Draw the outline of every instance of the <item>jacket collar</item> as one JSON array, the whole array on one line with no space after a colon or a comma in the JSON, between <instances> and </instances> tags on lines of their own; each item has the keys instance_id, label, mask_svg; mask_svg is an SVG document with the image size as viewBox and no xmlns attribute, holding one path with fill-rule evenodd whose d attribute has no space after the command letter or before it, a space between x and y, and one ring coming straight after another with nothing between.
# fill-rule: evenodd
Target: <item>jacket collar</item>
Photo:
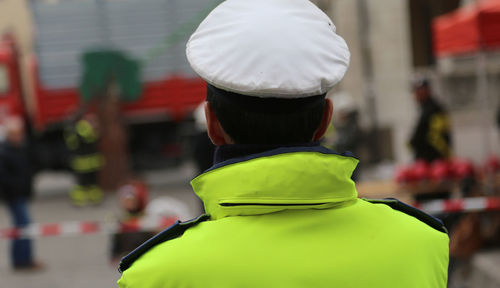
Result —
<instances>
[{"instance_id":1,"label":"jacket collar","mask_svg":"<svg viewBox=\"0 0 500 288\"><path fill-rule=\"evenodd\" d=\"M213 219L217 219L230 216L266 214L285 210L298 209L322 209L349 204L358 197L354 183L350 177L357 164L358 160L348 155L341 155L320 146L312 147L286 147L255 154L227 160L216 165L191 181L195 193L203 200L206 211Z\"/></svg>"},{"instance_id":2,"label":"jacket collar","mask_svg":"<svg viewBox=\"0 0 500 288\"><path fill-rule=\"evenodd\" d=\"M280 148L303 147L310 147L319 146L319 142L311 142L309 143L305 143L284 145L258 144L238 144L217 146L214 156L214 165L218 165L221 163L231 159L238 159L252 155L274 150Z\"/></svg>"}]
</instances>

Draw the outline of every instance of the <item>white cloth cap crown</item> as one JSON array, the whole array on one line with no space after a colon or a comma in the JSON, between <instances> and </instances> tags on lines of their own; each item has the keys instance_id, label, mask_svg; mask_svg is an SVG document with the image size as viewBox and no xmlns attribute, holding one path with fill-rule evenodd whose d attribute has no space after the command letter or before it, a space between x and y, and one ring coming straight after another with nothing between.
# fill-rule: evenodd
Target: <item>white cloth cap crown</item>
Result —
<instances>
[{"instance_id":1,"label":"white cloth cap crown","mask_svg":"<svg viewBox=\"0 0 500 288\"><path fill-rule=\"evenodd\" d=\"M344 40L335 33L336 29L329 17L308 0L227 0L214 9L204 20L188 41L186 53L191 66L204 80L217 88L250 96L286 98L301 98L325 93L342 79L349 66L350 53Z\"/></svg>"}]
</instances>

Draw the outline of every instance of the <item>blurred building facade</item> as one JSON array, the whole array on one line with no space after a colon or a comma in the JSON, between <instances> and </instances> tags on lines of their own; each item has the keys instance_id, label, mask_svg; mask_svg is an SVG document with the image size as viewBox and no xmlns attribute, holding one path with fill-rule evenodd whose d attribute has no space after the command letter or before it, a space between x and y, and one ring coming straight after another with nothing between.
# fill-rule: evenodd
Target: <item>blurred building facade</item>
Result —
<instances>
[{"instance_id":1,"label":"blurred building facade","mask_svg":"<svg viewBox=\"0 0 500 288\"><path fill-rule=\"evenodd\" d=\"M488 155L500 152L500 136L494 120L500 97L500 74L493 60L499 58L497 54L491 52L485 62L489 63L487 88L479 88L475 56L470 56L459 59L435 59L432 50L432 19L465 5L473 3L474 1L447 0L443 1L415 0L402 1L390 0L319 0L314 2L331 17L336 25L338 33L345 38L350 47L352 55L350 70L341 84L341 89L347 91L356 98L361 105L361 122L365 130L371 130L375 121L378 132L380 160L391 160L401 163L413 161L407 144L409 136L417 119L418 109L410 89L411 80L417 75L425 75L431 79L436 96L451 112L452 127L455 155L479 162L484 160ZM480 94L486 89L487 99Z\"/></svg>"},{"instance_id":2,"label":"blurred building facade","mask_svg":"<svg viewBox=\"0 0 500 288\"><path fill-rule=\"evenodd\" d=\"M29 54L32 48L33 29L28 8L28 4L26 0L2 0L0 3L0 33L9 32L9 31L13 32L19 41L22 52Z\"/></svg>"},{"instance_id":3,"label":"blurred building facade","mask_svg":"<svg viewBox=\"0 0 500 288\"><path fill-rule=\"evenodd\" d=\"M0 3L0 37L5 33L13 33L17 42L22 63L27 63L28 60L33 51L33 38L35 29L32 24L31 16L29 11L28 0L2 0ZM26 65L21 65L23 75L22 79L24 87L25 93L30 93L30 83L27 83L31 77L29 77L29 72ZM33 109L33 103L27 103L28 109ZM27 100L32 99L31 97L26 97Z\"/></svg>"},{"instance_id":4,"label":"blurred building facade","mask_svg":"<svg viewBox=\"0 0 500 288\"><path fill-rule=\"evenodd\" d=\"M411 96L409 88L409 81L412 72L411 59L411 44L409 36L409 25L406 12L408 8L406 1L367 1L331 0L327 11L337 26L338 33L344 37L349 45L352 53L350 70L342 83L342 89L346 90L356 98L361 107L361 123L365 130L375 128L379 131L383 130L390 131L385 138L380 134L377 140L387 145L378 145L379 150L383 147L391 151L381 152L383 158L392 158L398 161L409 161L410 155L406 145L407 139L417 113L416 107Z\"/></svg>"},{"instance_id":5,"label":"blurred building facade","mask_svg":"<svg viewBox=\"0 0 500 288\"><path fill-rule=\"evenodd\" d=\"M411 154L407 145L408 139L418 114L418 108L413 98L410 88L410 82L416 73L424 73L433 79L436 95L451 110L455 155L480 161L492 153L499 153L500 146L499 133L494 121L494 115L499 104L500 78L500 71L494 69L494 63L500 63L498 54L487 55L490 65L487 88L488 100L478 94L477 67L474 57L459 59L437 59L433 58L430 30L432 18L472 2L474 0L448 0L442 1L420 0L317 0L313 1L332 18L337 27L338 33L344 37L350 47L352 55L350 70L339 88L348 92L355 97L360 106L361 116L361 125L367 130L376 129L381 132L378 137L380 156L378 160L387 160L402 163L411 161ZM32 51L33 36L37 29L33 28L27 0L1 0L0 5L0 32L10 31L14 32L19 42L23 59L27 60ZM31 77L22 77L26 82Z\"/></svg>"}]
</instances>

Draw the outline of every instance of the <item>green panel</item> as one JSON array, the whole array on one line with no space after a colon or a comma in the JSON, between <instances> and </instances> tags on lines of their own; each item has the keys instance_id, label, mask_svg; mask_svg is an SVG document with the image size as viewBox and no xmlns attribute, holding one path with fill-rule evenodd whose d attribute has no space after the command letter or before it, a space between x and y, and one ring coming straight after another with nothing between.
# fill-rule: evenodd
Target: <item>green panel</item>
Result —
<instances>
[{"instance_id":1,"label":"green panel","mask_svg":"<svg viewBox=\"0 0 500 288\"><path fill-rule=\"evenodd\" d=\"M97 50L84 53L82 58L83 64L83 76L80 87L80 92L81 96L84 101L89 101L94 97L105 94L110 84L115 80L120 89L120 99L127 101L133 101L138 99L141 93L140 68L138 62L130 58L120 51L106 50Z\"/></svg>"}]
</instances>

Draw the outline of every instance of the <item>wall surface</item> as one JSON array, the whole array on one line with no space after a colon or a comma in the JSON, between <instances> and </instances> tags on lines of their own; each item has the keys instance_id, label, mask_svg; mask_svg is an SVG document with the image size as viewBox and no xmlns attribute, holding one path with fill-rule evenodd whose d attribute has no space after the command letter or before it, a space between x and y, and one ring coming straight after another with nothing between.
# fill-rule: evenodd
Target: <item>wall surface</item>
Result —
<instances>
[{"instance_id":1,"label":"wall surface","mask_svg":"<svg viewBox=\"0 0 500 288\"><path fill-rule=\"evenodd\" d=\"M31 51L31 47L33 30L31 26L31 17L29 13L28 5L26 0L0 0L0 34L4 32L10 31L14 32L20 44L22 54L23 53L28 53Z\"/></svg>"},{"instance_id":2,"label":"wall surface","mask_svg":"<svg viewBox=\"0 0 500 288\"><path fill-rule=\"evenodd\" d=\"M359 16L359 1L365 1L368 12L366 22L369 28L368 41L373 70L373 89L376 99L376 113L379 127L391 130L391 141L395 162L400 163L410 162L412 158L407 142L418 115L418 108L409 89L414 72L411 61L412 55L408 1L392 0L316 0L318 6L327 12L337 27L337 31L347 42L351 51L351 64L348 72L337 89L349 92L360 106L362 126L366 128L371 126L366 96L369 86L363 70L366 65L362 52L361 32L362 22ZM492 122L487 132L482 133L484 124L480 120L482 113L476 109L452 114L453 131L457 156L482 160L490 153L500 153L498 130ZM26 64L32 51L32 41L35 30L31 24L31 18L27 0L0 0L0 33L9 30L14 32L20 44L25 88L29 87ZM489 145L483 144L481 139L487 139ZM486 152L484 147L489 147L490 152ZM29 93L30 89L24 89Z\"/></svg>"},{"instance_id":3,"label":"wall surface","mask_svg":"<svg viewBox=\"0 0 500 288\"><path fill-rule=\"evenodd\" d=\"M6 32L13 32L18 43L19 51L21 58L21 66L23 78L24 90L28 95L32 95L30 88L29 73L27 67L29 57L33 50L32 46L34 29L32 26L31 17L27 0L0 0L0 36ZM30 102L31 97L26 97L27 101L28 109L32 110L33 104L31 100Z\"/></svg>"},{"instance_id":4,"label":"wall surface","mask_svg":"<svg viewBox=\"0 0 500 288\"><path fill-rule=\"evenodd\" d=\"M376 110L378 126L382 128L388 128L392 130L392 143L394 155L396 162L409 162L412 158L406 144L417 116L418 112L409 89L409 85L412 75L410 36L407 1L383 0L366 0L368 15L367 23L369 27L368 41L373 70L373 87L376 99ZM364 67L362 54L359 11L358 1L348 0L332 0L328 10L329 15L337 26L338 32L347 42L351 51L351 66L341 85L341 89L348 91L357 101L360 105L362 114L362 123L364 127L370 127L365 94L369 87L363 72Z\"/></svg>"}]
</instances>

